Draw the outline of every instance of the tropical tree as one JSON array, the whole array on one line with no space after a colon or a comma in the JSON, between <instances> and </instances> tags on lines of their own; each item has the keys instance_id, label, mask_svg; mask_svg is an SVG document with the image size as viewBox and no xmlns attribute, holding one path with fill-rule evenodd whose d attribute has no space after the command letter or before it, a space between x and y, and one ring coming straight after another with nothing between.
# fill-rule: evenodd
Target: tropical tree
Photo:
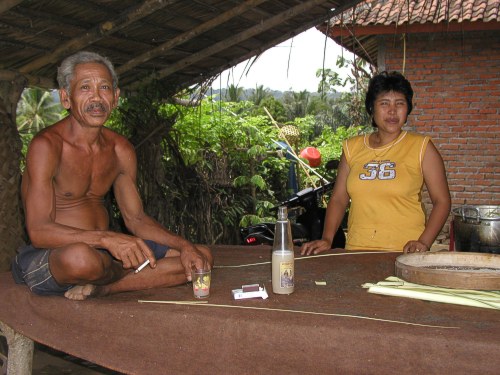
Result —
<instances>
[{"instance_id":1,"label":"tropical tree","mask_svg":"<svg viewBox=\"0 0 500 375\"><path fill-rule=\"evenodd\" d=\"M243 96L243 88L233 84L230 84L227 89L226 91L225 98L226 96L226 101L233 102L239 102L242 100Z\"/></svg>"},{"instance_id":2,"label":"tropical tree","mask_svg":"<svg viewBox=\"0 0 500 375\"><path fill-rule=\"evenodd\" d=\"M351 67L351 74L346 77L341 77L337 71L330 69L319 69L315 75L321 79L317 90L325 95L329 92L337 92L336 87L344 87L349 83L352 88L350 92L342 93L340 99L337 100L334 109L336 113L335 118L339 119L341 126L357 126L370 127L370 121L368 116L364 107L364 100L368 85L369 80L375 68L367 63L363 59L348 60L341 56L338 56L336 63L337 68Z\"/></svg>"},{"instance_id":3,"label":"tropical tree","mask_svg":"<svg viewBox=\"0 0 500 375\"><path fill-rule=\"evenodd\" d=\"M266 98L271 96L269 89L264 89L264 85L256 85L256 87L252 92L249 97L249 100L255 104L256 106L260 106L263 100Z\"/></svg>"},{"instance_id":4,"label":"tropical tree","mask_svg":"<svg viewBox=\"0 0 500 375\"><path fill-rule=\"evenodd\" d=\"M288 119L292 121L298 117L302 117L306 116L310 98L310 93L306 90L298 92L286 92L284 96L283 101L287 115Z\"/></svg>"},{"instance_id":5,"label":"tropical tree","mask_svg":"<svg viewBox=\"0 0 500 375\"><path fill-rule=\"evenodd\" d=\"M213 206L210 221L218 229L213 232L226 233L225 238L227 239L228 232L237 232L239 225L245 226L255 222L273 219L268 217L269 209L285 196L287 161L277 154L274 142L278 137L278 128L272 125L268 116L252 114L253 104L247 101L236 102L214 102L209 99L204 99L198 108L181 108L169 105L164 108L168 113L179 112L178 119L173 129L179 142L179 148L184 160L188 166L192 166L210 187L211 198L218 203Z\"/></svg>"},{"instance_id":6,"label":"tropical tree","mask_svg":"<svg viewBox=\"0 0 500 375\"><path fill-rule=\"evenodd\" d=\"M22 94L17 109L17 125L19 133L30 133L35 134L45 127L54 123L61 119L63 110L62 106L55 100L52 92L40 89L41 88L26 88Z\"/></svg>"},{"instance_id":7,"label":"tropical tree","mask_svg":"<svg viewBox=\"0 0 500 375\"><path fill-rule=\"evenodd\" d=\"M17 128L23 142L23 150L25 154L27 146L34 135L44 128L56 122L62 118L64 111L59 102L55 100L52 92L38 88L26 88L23 92L17 107L16 118Z\"/></svg>"},{"instance_id":8,"label":"tropical tree","mask_svg":"<svg viewBox=\"0 0 500 375\"><path fill-rule=\"evenodd\" d=\"M273 96L268 96L261 100L259 105L251 110L251 115L259 115L268 116L268 112L277 123L283 123L287 121L286 111L284 106L282 102L278 100Z\"/></svg>"}]
</instances>

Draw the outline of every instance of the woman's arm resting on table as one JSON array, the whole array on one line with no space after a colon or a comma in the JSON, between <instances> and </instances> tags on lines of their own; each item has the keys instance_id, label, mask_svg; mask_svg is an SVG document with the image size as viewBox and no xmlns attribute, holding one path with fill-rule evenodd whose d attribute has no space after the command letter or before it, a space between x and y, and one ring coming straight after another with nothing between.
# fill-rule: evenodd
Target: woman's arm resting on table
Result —
<instances>
[{"instance_id":1,"label":"woman's arm resting on table","mask_svg":"<svg viewBox=\"0 0 500 375\"><path fill-rule=\"evenodd\" d=\"M301 255L305 255L318 254L330 249L334 237L343 219L349 201L349 197L347 191L347 178L349 171L349 167L343 154L342 154L333 191L326 210L324 226L323 232L321 240L317 240L306 243L301 247L300 251Z\"/></svg>"},{"instance_id":2,"label":"woman's arm resting on table","mask_svg":"<svg viewBox=\"0 0 500 375\"><path fill-rule=\"evenodd\" d=\"M429 142L428 146L425 152L422 165L424 180L432 202L433 207L429 216L424 230L417 241L409 241L404 248L404 252L428 251L443 227L449 215L451 205L451 201L444 164L441 156L432 142Z\"/></svg>"}]
</instances>

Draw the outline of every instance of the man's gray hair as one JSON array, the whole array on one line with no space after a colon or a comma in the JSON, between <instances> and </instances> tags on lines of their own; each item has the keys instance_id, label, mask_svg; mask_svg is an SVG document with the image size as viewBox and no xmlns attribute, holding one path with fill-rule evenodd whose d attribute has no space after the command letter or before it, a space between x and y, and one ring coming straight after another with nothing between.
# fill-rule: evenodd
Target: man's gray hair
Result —
<instances>
[{"instance_id":1,"label":"man's gray hair","mask_svg":"<svg viewBox=\"0 0 500 375\"><path fill-rule=\"evenodd\" d=\"M60 89L65 89L70 95L70 85L73 78L76 65L86 63L100 63L107 67L112 76L113 84L113 89L117 90L118 84L118 77L112 64L109 59L93 52L84 51L80 51L64 59L58 69L57 80Z\"/></svg>"}]
</instances>

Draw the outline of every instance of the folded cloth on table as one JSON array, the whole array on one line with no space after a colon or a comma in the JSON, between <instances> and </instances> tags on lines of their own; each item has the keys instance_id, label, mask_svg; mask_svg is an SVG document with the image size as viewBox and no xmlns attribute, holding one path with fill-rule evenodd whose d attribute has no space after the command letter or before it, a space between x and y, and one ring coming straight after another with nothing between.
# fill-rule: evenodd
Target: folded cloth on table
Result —
<instances>
[{"instance_id":1,"label":"folded cloth on table","mask_svg":"<svg viewBox=\"0 0 500 375\"><path fill-rule=\"evenodd\" d=\"M367 288L369 293L403 297L438 302L495 309L500 310L500 291L468 290L436 287L418 284L410 283L396 277L391 276L382 281L375 284L371 283L366 283L361 286Z\"/></svg>"}]
</instances>

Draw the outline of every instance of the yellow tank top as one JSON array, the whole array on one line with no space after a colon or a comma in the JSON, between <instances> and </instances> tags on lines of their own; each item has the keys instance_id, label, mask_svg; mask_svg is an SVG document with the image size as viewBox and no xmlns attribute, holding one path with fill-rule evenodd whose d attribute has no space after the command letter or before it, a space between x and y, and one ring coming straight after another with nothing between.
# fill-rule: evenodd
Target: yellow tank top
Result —
<instances>
[{"instance_id":1,"label":"yellow tank top","mask_svg":"<svg viewBox=\"0 0 500 375\"><path fill-rule=\"evenodd\" d=\"M351 250L363 249L372 250L389 250L402 251L405 244L410 240L417 240L425 228L425 213L421 198L421 193L423 184L422 161L430 137L404 131L395 141L381 148L373 148L369 146L368 135L362 135L343 141L343 151L350 169L347 181L347 190L351 200L348 221L348 228L346 249Z\"/></svg>"}]
</instances>

